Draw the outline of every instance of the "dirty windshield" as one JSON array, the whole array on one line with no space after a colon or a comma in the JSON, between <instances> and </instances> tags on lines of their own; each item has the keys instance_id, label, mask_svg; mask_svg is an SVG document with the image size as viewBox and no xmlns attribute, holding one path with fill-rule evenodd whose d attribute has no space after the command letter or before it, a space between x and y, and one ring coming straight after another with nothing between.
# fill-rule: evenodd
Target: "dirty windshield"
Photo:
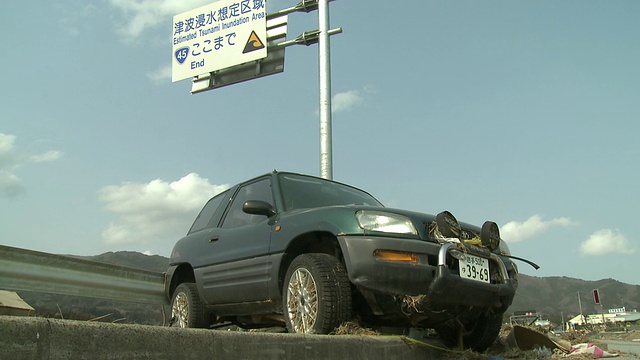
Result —
<instances>
[{"instance_id":1,"label":"dirty windshield","mask_svg":"<svg viewBox=\"0 0 640 360\"><path fill-rule=\"evenodd\" d=\"M369 194L363 191L349 186L315 178L291 174L280 174L279 176L284 204L287 211L299 209L339 205L357 205L383 207L382 204Z\"/></svg>"}]
</instances>

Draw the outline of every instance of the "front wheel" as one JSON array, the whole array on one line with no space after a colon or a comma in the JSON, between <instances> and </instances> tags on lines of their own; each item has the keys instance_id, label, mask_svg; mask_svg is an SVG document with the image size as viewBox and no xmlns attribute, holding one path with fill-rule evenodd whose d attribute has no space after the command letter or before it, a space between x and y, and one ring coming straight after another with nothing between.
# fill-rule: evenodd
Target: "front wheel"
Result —
<instances>
[{"instance_id":1,"label":"front wheel","mask_svg":"<svg viewBox=\"0 0 640 360\"><path fill-rule=\"evenodd\" d=\"M352 305L350 284L345 267L334 257L327 254L314 253L300 255L293 260L289 267L284 281L283 292L283 308L286 325L289 332L304 333L328 334L341 324L351 318L351 309Z\"/></svg>"},{"instance_id":2,"label":"front wheel","mask_svg":"<svg viewBox=\"0 0 640 360\"><path fill-rule=\"evenodd\" d=\"M444 328L440 328L439 332L446 344L453 347L457 344L459 335L460 326L462 326L462 338L464 348L469 348L479 352L483 352L490 347L498 336L502 325L502 313L489 313L481 313L475 320L463 325L452 326Z\"/></svg>"},{"instance_id":3,"label":"front wheel","mask_svg":"<svg viewBox=\"0 0 640 360\"><path fill-rule=\"evenodd\" d=\"M204 328L209 325L206 320L204 307L197 290L196 284L192 283L181 283L176 289L173 295L171 305L171 320L172 326L176 326L182 328Z\"/></svg>"}]
</instances>

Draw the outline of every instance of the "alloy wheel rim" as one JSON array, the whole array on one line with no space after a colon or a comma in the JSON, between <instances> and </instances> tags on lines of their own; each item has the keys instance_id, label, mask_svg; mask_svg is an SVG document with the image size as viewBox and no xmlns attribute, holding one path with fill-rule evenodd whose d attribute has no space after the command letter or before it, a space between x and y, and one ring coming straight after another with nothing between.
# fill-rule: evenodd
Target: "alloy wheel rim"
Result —
<instances>
[{"instance_id":1,"label":"alloy wheel rim","mask_svg":"<svg viewBox=\"0 0 640 360\"><path fill-rule=\"evenodd\" d=\"M181 292L176 295L172 308L172 318L174 318L178 327L182 328L186 328L188 323L189 311L189 306L187 296L184 292Z\"/></svg>"},{"instance_id":2,"label":"alloy wheel rim","mask_svg":"<svg viewBox=\"0 0 640 360\"><path fill-rule=\"evenodd\" d=\"M318 307L318 296L316 284L314 279L308 269L300 268L295 270L290 279L287 289L287 309L290 321L292 326L292 330L297 333L310 333L314 332L313 328L316 322Z\"/></svg>"}]
</instances>

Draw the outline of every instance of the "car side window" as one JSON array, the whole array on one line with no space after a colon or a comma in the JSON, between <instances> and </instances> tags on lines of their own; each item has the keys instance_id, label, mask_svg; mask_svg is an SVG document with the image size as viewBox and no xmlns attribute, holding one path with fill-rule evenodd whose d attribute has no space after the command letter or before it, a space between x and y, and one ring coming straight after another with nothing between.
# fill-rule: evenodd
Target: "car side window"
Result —
<instances>
[{"instance_id":1,"label":"car side window","mask_svg":"<svg viewBox=\"0 0 640 360\"><path fill-rule=\"evenodd\" d=\"M224 192L210 199L203 208L198 216L194 222L191 228L188 233L192 233L206 228L218 208L223 201L223 200L227 199L227 195L228 191L224 191Z\"/></svg>"},{"instance_id":2,"label":"car side window","mask_svg":"<svg viewBox=\"0 0 640 360\"><path fill-rule=\"evenodd\" d=\"M261 200L273 204L272 192L271 191L270 179L266 178L240 187L222 224L222 228L229 228L246 225L254 224L266 218L262 215L253 215L243 212L242 208L244 203L249 200Z\"/></svg>"}]
</instances>

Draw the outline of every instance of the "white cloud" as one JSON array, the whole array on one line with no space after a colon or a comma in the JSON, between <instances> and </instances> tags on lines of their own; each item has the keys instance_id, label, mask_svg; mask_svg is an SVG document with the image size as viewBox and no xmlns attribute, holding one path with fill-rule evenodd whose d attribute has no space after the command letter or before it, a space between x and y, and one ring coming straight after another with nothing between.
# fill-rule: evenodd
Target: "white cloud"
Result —
<instances>
[{"instance_id":1,"label":"white cloud","mask_svg":"<svg viewBox=\"0 0 640 360\"><path fill-rule=\"evenodd\" d=\"M211 3L211 0L196 0L186 1L164 0L110 0L111 5L121 10L124 14L125 18L125 22L119 30L124 36L130 40L136 39L144 32L149 29L161 26L167 29L167 34L169 34L170 29L167 24L171 25L171 18L175 15L191 10L206 4Z\"/></svg>"},{"instance_id":2,"label":"white cloud","mask_svg":"<svg viewBox=\"0 0 640 360\"><path fill-rule=\"evenodd\" d=\"M191 173L176 181L168 182L157 179L147 183L127 183L117 186L107 186L99 191L100 200L106 203L106 209L119 215L118 219L107 227L102 234L103 240L109 244L145 244L172 243L185 234L200 209L208 199L230 187L226 185L215 185L210 183L208 179L202 178L197 173Z\"/></svg>"},{"instance_id":3,"label":"white cloud","mask_svg":"<svg viewBox=\"0 0 640 360\"><path fill-rule=\"evenodd\" d=\"M50 150L46 152L41 154L29 156L29 160L33 162L47 162L54 161L58 159L63 156L63 153L59 151L54 150Z\"/></svg>"},{"instance_id":4,"label":"white cloud","mask_svg":"<svg viewBox=\"0 0 640 360\"><path fill-rule=\"evenodd\" d=\"M147 73L147 77L151 80L156 83L160 83L166 80L171 80L172 76L172 70L171 65L165 65L156 69L155 71Z\"/></svg>"},{"instance_id":5,"label":"white cloud","mask_svg":"<svg viewBox=\"0 0 640 360\"><path fill-rule=\"evenodd\" d=\"M545 221L538 215L532 215L530 218L523 222L513 221L507 223L500 228L501 238L510 243L513 243L522 241L539 236L548 230L550 227L555 226L565 227L573 225L573 224L569 218L563 217Z\"/></svg>"},{"instance_id":6,"label":"white cloud","mask_svg":"<svg viewBox=\"0 0 640 360\"><path fill-rule=\"evenodd\" d=\"M34 163L54 161L65 155L61 152L56 150L50 150L44 153L36 155L30 155L24 154L16 150L15 143L16 139L15 135L0 133L0 197L7 197L12 198L24 193L26 190L21 184L21 179L15 173L17 168L29 163Z\"/></svg>"},{"instance_id":7,"label":"white cloud","mask_svg":"<svg viewBox=\"0 0 640 360\"><path fill-rule=\"evenodd\" d=\"M335 113L347 111L351 109L364 103L364 98L361 91L355 90L351 90L335 94L332 99L332 112Z\"/></svg>"},{"instance_id":8,"label":"white cloud","mask_svg":"<svg viewBox=\"0 0 640 360\"><path fill-rule=\"evenodd\" d=\"M588 239L581 244L580 249L581 254L591 256L600 256L612 253L616 254L629 255L635 253L635 249L627 238L617 230L605 229L601 229L592 234Z\"/></svg>"},{"instance_id":9,"label":"white cloud","mask_svg":"<svg viewBox=\"0 0 640 360\"><path fill-rule=\"evenodd\" d=\"M8 171L0 170L0 197L5 197L12 198L22 194L26 191L21 184L21 180L14 174Z\"/></svg>"},{"instance_id":10,"label":"white cloud","mask_svg":"<svg viewBox=\"0 0 640 360\"><path fill-rule=\"evenodd\" d=\"M0 167L11 165L14 160L14 153L13 148L16 137L13 135L0 133Z\"/></svg>"}]
</instances>

